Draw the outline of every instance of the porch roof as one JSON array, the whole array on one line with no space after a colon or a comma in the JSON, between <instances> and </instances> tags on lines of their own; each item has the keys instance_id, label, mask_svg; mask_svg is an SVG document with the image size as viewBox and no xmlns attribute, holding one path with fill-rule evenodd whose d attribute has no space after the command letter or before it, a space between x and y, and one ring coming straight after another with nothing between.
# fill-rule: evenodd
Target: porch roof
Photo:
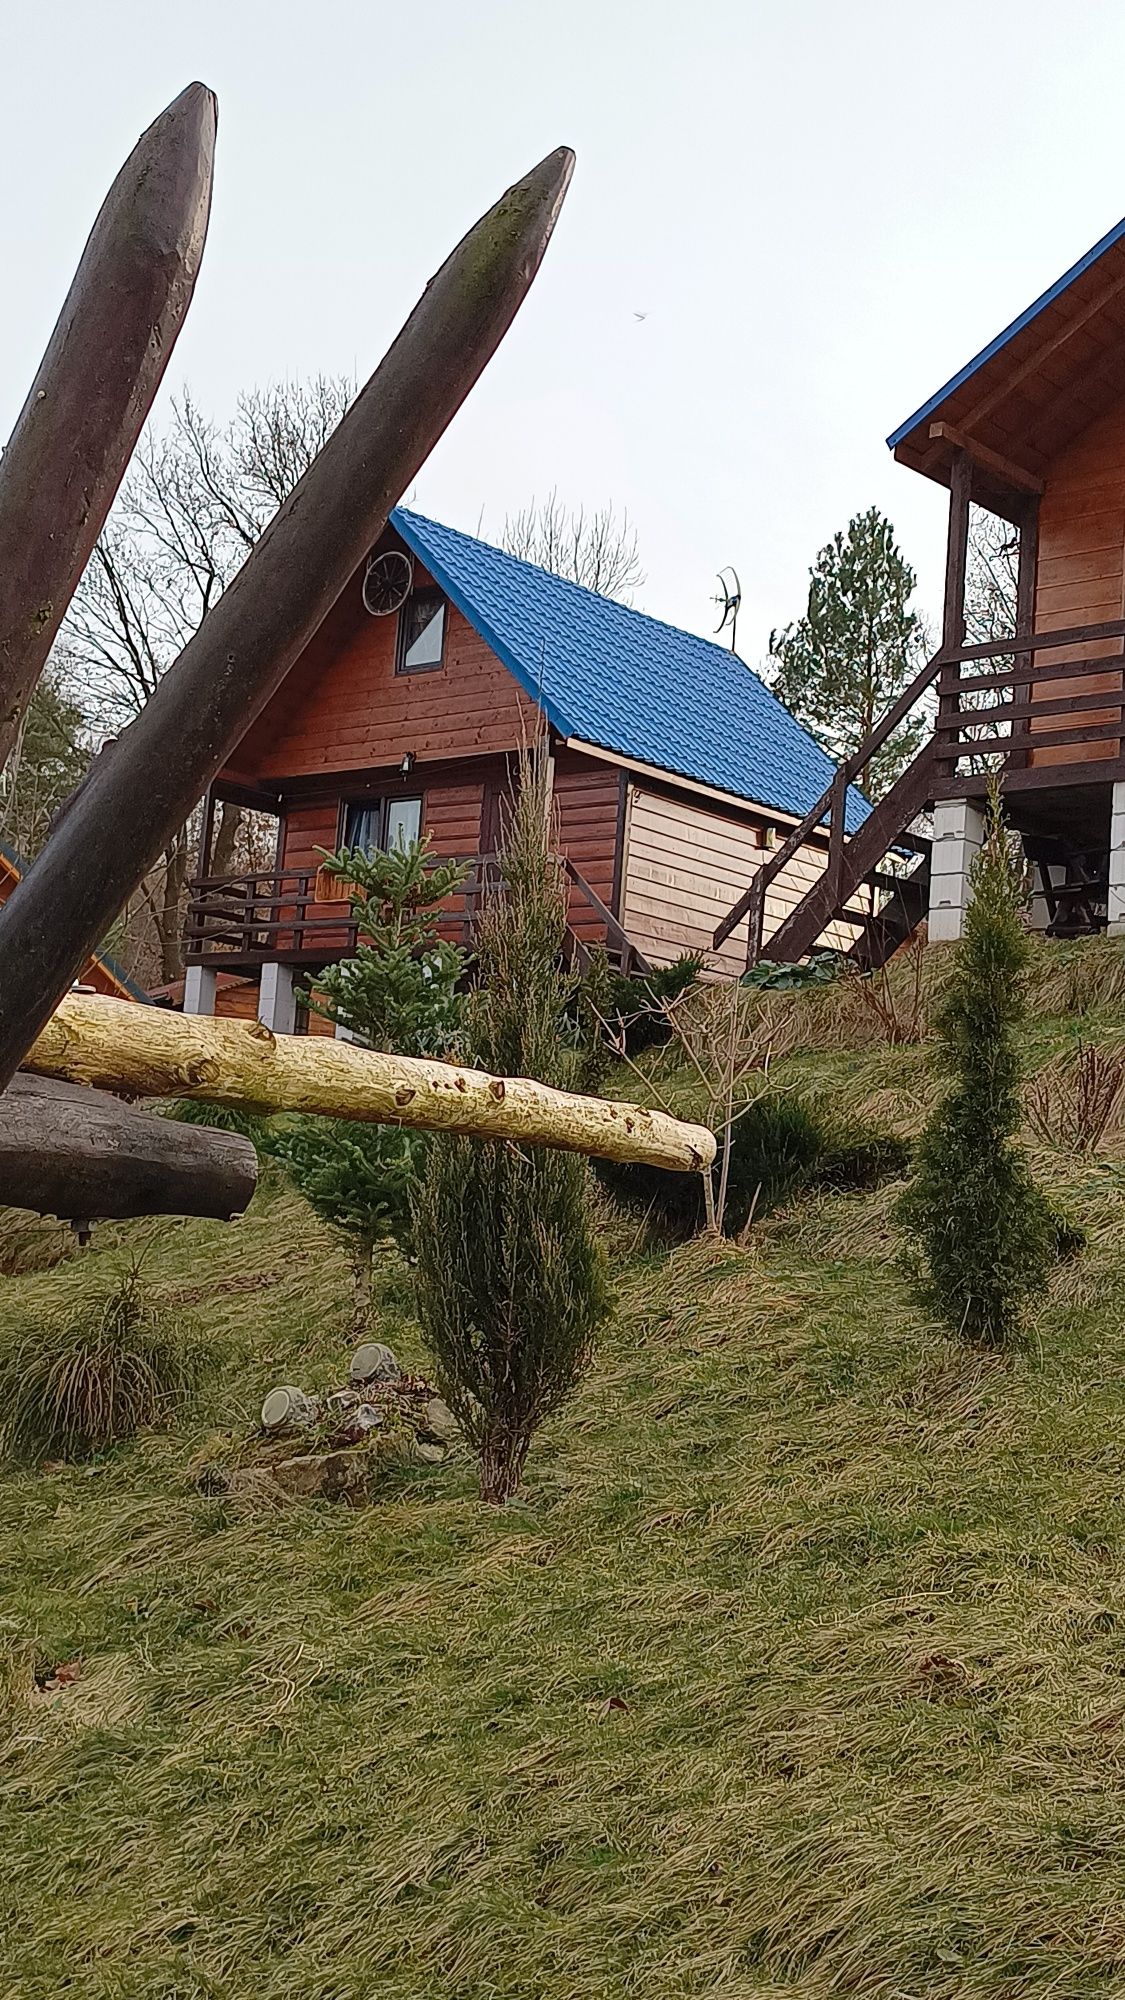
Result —
<instances>
[{"instance_id":1,"label":"porch roof","mask_svg":"<svg viewBox=\"0 0 1125 2000\"><path fill-rule=\"evenodd\" d=\"M968 447L985 476L994 475L997 491L1035 491L1056 455L1122 394L1125 355L1125 221L1124 217L886 439L897 459L947 485L954 451L960 444ZM990 505L990 495L981 488L980 497Z\"/></svg>"}]
</instances>

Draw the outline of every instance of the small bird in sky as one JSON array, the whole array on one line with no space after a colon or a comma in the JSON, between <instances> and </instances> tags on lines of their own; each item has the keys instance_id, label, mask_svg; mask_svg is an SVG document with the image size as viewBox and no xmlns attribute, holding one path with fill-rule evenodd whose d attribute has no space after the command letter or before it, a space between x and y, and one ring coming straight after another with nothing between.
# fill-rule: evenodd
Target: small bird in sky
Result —
<instances>
[{"instance_id":1,"label":"small bird in sky","mask_svg":"<svg viewBox=\"0 0 1125 2000\"><path fill-rule=\"evenodd\" d=\"M640 311L634 310L634 318L639 321L644 321L648 316L647 311Z\"/></svg>"}]
</instances>

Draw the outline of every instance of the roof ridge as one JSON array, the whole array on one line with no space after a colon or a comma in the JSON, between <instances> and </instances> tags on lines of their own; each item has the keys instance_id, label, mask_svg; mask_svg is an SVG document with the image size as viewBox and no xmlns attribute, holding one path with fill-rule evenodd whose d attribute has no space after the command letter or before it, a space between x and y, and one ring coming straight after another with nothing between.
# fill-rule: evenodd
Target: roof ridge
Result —
<instances>
[{"instance_id":1,"label":"roof ridge","mask_svg":"<svg viewBox=\"0 0 1125 2000\"><path fill-rule=\"evenodd\" d=\"M552 584L609 607L616 613L637 619L717 652L725 659L733 658L765 686L754 668L732 649L719 645L713 636L704 636L568 578L506 550L495 543L412 510L399 506L394 509L390 518L393 524L397 516L457 537L529 572L549 579Z\"/></svg>"}]
</instances>

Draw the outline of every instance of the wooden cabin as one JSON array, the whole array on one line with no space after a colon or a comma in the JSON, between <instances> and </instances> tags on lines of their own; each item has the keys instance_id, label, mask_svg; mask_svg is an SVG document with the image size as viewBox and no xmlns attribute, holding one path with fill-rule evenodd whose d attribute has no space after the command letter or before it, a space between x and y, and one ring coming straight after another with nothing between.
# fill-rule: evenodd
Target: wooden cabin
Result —
<instances>
[{"instance_id":1,"label":"wooden cabin","mask_svg":"<svg viewBox=\"0 0 1125 2000\"><path fill-rule=\"evenodd\" d=\"M79 976L78 984L110 997L148 1003L149 996L106 951L90 955ZM0 840L0 904L7 899L23 876L27 865L22 856Z\"/></svg>"},{"instance_id":2,"label":"wooden cabin","mask_svg":"<svg viewBox=\"0 0 1125 2000\"><path fill-rule=\"evenodd\" d=\"M1055 936L1125 928L1125 774L1122 665L1125 613L1125 226L1123 220L891 434L888 443L899 462L949 489L949 526L941 645L906 694L795 830L794 835L745 886L714 935L718 949L732 942L735 924L750 923L749 956L796 958L813 948L919 812L933 812L933 854L903 887L879 898L868 924L868 960L875 963L909 928L894 908L906 895L913 917L928 909L931 939L960 936L973 856L980 844L988 773L1000 779L1007 820L1021 835L1036 879L1030 920ZM1018 541L1018 573L1012 619L1005 631L966 643L964 596L972 508L990 510ZM908 770L855 833L841 824L842 786L917 703L936 697L933 733ZM804 894L781 925L762 925L763 900L791 879L797 846L827 825L833 856L829 874Z\"/></svg>"},{"instance_id":3,"label":"wooden cabin","mask_svg":"<svg viewBox=\"0 0 1125 2000\"><path fill-rule=\"evenodd\" d=\"M545 724L553 757L554 831L568 880L570 943L576 952L601 944L624 970L644 971L692 950L709 954L716 924L747 874L787 838L832 773L831 761L749 668L727 649L613 602L414 513L398 509L382 539L218 777L205 804L202 852L186 918L184 1007L189 1011L255 1014L284 1032L308 1026L294 1000L294 984L355 947L349 912L320 858L341 844L373 848L425 834L438 857L459 857L472 867L466 891L448 907L448 934L470 942L518 752ZM226 799L270 815L276 822L276 865L260 875L217 878L209 865L216 806ZM775 926L827 863L827 838L813 830L765 912ZM740 971L747 957L744 926L717 955L716 964ZM829 940L846 947L858 932L846 909ZM854 791L847 800L848 824L857 827L869 808Z\"/></svg>"}]
</instances>

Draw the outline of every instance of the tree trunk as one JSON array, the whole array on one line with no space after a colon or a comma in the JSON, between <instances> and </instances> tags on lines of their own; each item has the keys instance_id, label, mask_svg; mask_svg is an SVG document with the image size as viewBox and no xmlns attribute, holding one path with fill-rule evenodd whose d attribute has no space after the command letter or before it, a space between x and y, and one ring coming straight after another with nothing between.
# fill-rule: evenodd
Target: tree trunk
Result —
<instances>
[{"instance_id":1,"label":"tree trunk","mask_svg":"<svg viewBox=\"0 0 1125 2000\"><path fill-rule=\"evenodd\" d=\"M429 1059L398 1056L322 1037L275 1036L262 1023L247 1024L72 993L65 998L26 1057L27 1070L143 1097L183 1097L268 1111L289 1111L541 1145L622 1161L635 1161L683 1172L702 1171L715 1159L716 1143L711 1131L643 1107L565 1092L526 1078L503 1078Z\"/></svg>"},{"instance_id":2,"label":"tree trunk","mask_svg":"<svg viewBox=\"0 0 1125 2000\"><path fill-rule=\"evenodd\" d=\"M209 865L209 874L213 877L224 877L231 873L236 841L243 819L243 808L229 802L223 802Z\"/></svg>"},{"instance_id":3,"label":"tree trunk","mask_svg":"<svg viewBox=\"0 0 1125 2000\"><path fill-rule=\"evenodd\" d=\"M165 855L163 880L156 920L161 967L161 982L167 984L179 978L183 972L182 932L184 919L183 908L183 892L187 871L188 851L186 828L180 839Z\"/></svg>"},{"instance_id":4,"label":"tree trunk","mask_svg":"<svg viewBox=\"0 0 1125 2000\"><path fill-rule=\"evenodd\" d=\"M530 1438L508 1431L501 1420L489 1425L481 1445L479 1459L479 1490L482 1503L498 1506L506 1504L518 1491L530 1445Z\"/></svg>"},{"instance_id":5,"label":"tree trunk","mask_svg":"<svg viewBox=\"0 0 1125 2000\"><path fill-rule=\"evenodd\" d=\"M257 1183L257 1159L253 1145L239 1134L179 1123L129 1107L95 1090L19 1074L0 1097L0 1204L81 1221L159 1214L201 1215L227 1220L246 1209Z\"/></svg>"},{"instance_id":6,"label":"tree trunk","mask_svg":"<svg viewBox=\"0 0 1125 2000\"><path fill-rule=\"evenodd\" d=\"M369 1330L372 1292L372 1272L374 1249L374 1236L367 1231L354 1235L352 1247L353 1287L353 1335L358 1340L366 1339Z\"/></svg>"}]
</instances>

